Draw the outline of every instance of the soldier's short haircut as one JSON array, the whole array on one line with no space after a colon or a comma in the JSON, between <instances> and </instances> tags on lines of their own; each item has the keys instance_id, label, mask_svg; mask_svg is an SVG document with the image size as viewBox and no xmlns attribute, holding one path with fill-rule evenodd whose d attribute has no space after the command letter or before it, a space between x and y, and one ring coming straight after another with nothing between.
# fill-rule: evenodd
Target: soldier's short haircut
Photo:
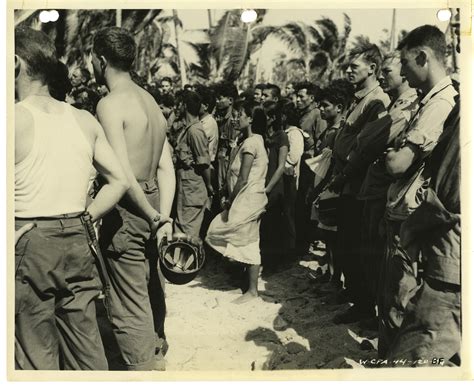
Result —
<instances>
[{"instance_id":1,"label":"soldier's short haircut","mask_svg":"<svg viewBox=\"0 0 474 388\"><path fill-rule=\"evenodd\" d=\"M129 72L132 68L136 55L136 44L132 35L128 30L118 27L109 27L100 30L95 34L93 44L93 51L99 56L103 56L113 67L123 71Z\"/></svg>"},{"instance_id":2,"label":"soldier's short haircut","mask_svg":"<svg viewBox=\"0 0 474 388\"><path fill-rule=\"evenodd\" d=\"M408 33L405 37L399 44L397 48L399 50L405 48L409 50L411 49L425 46L430 48L440 62L444 62L447 48L446 41L444 33L435 26L431 25L424 25L419 27L418 27Z\"/></svg>"}]
</instances>

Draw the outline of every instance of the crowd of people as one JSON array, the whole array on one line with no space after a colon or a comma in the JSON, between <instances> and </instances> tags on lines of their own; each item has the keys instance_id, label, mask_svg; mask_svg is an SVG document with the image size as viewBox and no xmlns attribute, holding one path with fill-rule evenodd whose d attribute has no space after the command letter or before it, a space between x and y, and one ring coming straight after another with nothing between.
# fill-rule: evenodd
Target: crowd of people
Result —
<instances>
[{"instance_id":1,"label":"crowd of people","mask_svg":"<svg viewBox=\"0 0 474 388\"><path fill-rule=\"evenodd\" d=\"M289 82L284 89L274 84L258 84L250 90L239 91L233 82L177 86L169 77L152 84L132 70L137 48L131 33L115 26L95 33L92 55L93 76L83 68L71 72L57 59L53 43L43 32L22 28L15 31L16 122L15 127L15 219L16 226L15 359L17 369L108 369L95 315L95 303L101 287L84 224L84 214L99 225L99 244L111 290L106 296L107 310L125 367L130 370L152 370L157 356L166 352L164 280L157 264L157 242L177 232L206 242L206 252L241 264L243 294L234 302L241 304L258 297L258 281L262 274L284 270L300 259L316 260L310 251L323 243L327 254L319 261L325 271L311 274L321 295L336 295L336 303L350 303L348 310L334 317L334 324L358 323L378 331L379 358L418 360L442 358L445 365L460 365L460 298L459 99L458 84L448 75L445 64L446 43L444 34L434 26L425 25L412 30L392 53L384 56L375 44L360 45L350 52L344 76L321 87L310 82Z\"/></svg>"}]
</instances>

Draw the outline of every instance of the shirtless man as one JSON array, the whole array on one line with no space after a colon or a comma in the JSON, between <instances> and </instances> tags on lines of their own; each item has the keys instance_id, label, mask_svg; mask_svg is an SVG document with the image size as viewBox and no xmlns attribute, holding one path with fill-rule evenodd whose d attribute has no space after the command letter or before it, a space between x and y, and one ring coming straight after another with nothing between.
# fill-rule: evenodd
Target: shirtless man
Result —
<instances>
[{"instance_id":1,"label":"shirtless man","mask_svg":"<svg viewBox=\"0 0 474 388\"><path fill-rule=\"evenodd\" d=\"M86 209L93 221L101 218L118 202L129 186L117 160L99 124L92 115L53 98L49 90L60 66L53 43L45 33L28 28L15 29L15 90L19 101L15 107L15 321L15 369L58 370L107 370L108 366L96 319L95 301L100 293L100 282L92 253L89 247L83 216ZM90 174L94 167L106 181L90 206L85 205Z\"/></svg>"},{"instance_id":2,"label":"shirtless man","mask_svg":"<svg viewBox=\"0 0 474 388\"><path fill-rule=\"evenodd\" d=\"M158 234L158 243L165 234L171 239L172 231L170 215L175 188L175 177L169 148L166 144L166 134L167 122L153 97L131 80L130 74L136 53L136 45L131 34L125 29L112 27L100 30L94 37L92 62L97 82L105 84L111 92L98 103L97 115L131 185L122 200L104 219L101 230L101 246L109 266L111 281L111 306L112 324L125 366L128 370L150 370L154 368L156 345L155 332L163 340L165 311L164 294L159 281L152 285L158 278L157 269L157 245L149 241ZM154 296L149 294L149 290L160 291Z\"/></svg>"}]
</instances>

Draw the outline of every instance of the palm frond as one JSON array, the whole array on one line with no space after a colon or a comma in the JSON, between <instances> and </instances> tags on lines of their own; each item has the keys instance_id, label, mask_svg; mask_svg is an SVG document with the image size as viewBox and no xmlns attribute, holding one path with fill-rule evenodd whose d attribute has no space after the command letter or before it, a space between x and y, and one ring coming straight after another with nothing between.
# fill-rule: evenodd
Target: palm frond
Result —
<instances>
[{"instance_id":1,"label":"palm frond","mask_svg":"<svg viewBox=\"0 0 474 388\"><path fill-rule=\"evenodd\" d=\"M305 32L305 27L304 23L293 22L284 25L281 30L283 34L277 33L281 38L289 44L292 50L303 50L306 46L308 38Z\"/></svg>"},{"instance_id":2,"label":"palm frond","mask_svg":"<svg viewBox=\"0 0 474 388\"><path fill-rule=\"evenodd\" d=\"M367 46L371 44L370 39L368 36L364 35L358 35L354 37L354 40L352 49L356 49L362 47Z\"/></svg>"},{"instance_id":3,"label":"palm frond","mask_svg":"<svg viewBox=\"0 0 474 388\"><path fill-rule=\"evenodd\" d=\"M31 26L31 24L35 21L32 19L38 18L38 16L40 12L39 10L14 10L14 21L15 27L16 27L22 24Z\"/></svg>"},{"instance_id":4,"label":"palm frond","mask_svg":"<svg viewBox=\"0 0 474 388\"><path fill-rule=\"evenodd\" d=\"M293 58L285 62L287 66L294 65L299 65L304 67L305 66L305 62L303 58Z\"/></svg>"},{"instance_id":5,"label":"palm frond","mask_svg":"<svg viewBox=\"0 0 474 388\"><path fill-rule=\"evenodd\" d=\"M130 23L128 28L133 34L137 34L153 22L153 20L163 11L160 9L156 10L140 11L135 11L133 19L131 17L132 22ZM128 19L126 19L124 23L128 23Z\"/></svg>"}]
</instances>

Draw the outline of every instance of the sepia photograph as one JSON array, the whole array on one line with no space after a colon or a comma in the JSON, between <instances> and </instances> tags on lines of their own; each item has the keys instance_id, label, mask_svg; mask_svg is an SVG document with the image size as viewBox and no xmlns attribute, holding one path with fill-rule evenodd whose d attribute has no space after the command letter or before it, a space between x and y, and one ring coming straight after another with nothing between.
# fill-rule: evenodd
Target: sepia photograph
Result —
<instances>
[{"instance_id":1,"label":"sepia photograph","mask_svg":"<svg viewBox=\"0 0 474 388\"><path fill-rule=\"evenodd\" d=\"M273 3L267 5L208 2L195 10L171 2L42 2L7 1L8 153L11 240L8 257L8 368L10 380L30 379L26 371L50 371L52 381L66 371L102 371L101 379L165 378L166 374L205 373L229 379L284 376L295 380L337 370L333 380L358 372L400 379L423 368L427 380L440 373L453 380L472 379L464 283L469 235L461 241L461 196L464 215L468 197L461 188L461 145L470 143L470 128L461 122L461 96L469 67L462 68L463 19L470 21L471 9L457 5L419 5L346 7Z\"/></svg>"}]
</instances>

